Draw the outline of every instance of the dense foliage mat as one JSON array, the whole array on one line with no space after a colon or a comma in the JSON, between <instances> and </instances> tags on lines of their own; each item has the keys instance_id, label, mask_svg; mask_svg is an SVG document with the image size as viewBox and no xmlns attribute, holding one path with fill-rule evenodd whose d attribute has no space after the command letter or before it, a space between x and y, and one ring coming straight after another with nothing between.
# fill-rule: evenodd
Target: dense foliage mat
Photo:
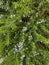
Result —
<instances>
[{"instance_id":1,"label":"dense foliage mat","mask_svg":"<svg viewBox=\"0 0 49 65\"><path fill-rule=\"evenodd\" d=\"M3 63L2 61L1 65L49 65L49 2L45 0L0 0L0 58L4 58Z\"/></svg>"}]
</instances>

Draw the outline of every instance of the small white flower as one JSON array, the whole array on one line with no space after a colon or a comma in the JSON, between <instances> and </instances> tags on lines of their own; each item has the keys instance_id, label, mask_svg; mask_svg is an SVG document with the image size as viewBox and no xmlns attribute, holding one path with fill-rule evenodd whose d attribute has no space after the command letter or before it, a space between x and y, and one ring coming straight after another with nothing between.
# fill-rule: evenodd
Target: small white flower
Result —
<instances>
[{"instance_id":1,"label":"small white flower","mask_svg":"<svg viewBox=\"0 0 49 65\"><path fill-rule=\"evenodd\" d=\"M33 63L32 65L34 65Z\"/></svg>"},{"instance_id":2,"label":"small white flower","mask_svg":"<svg viewBox=\"0 0 49 65\"><path fill-rule=\"evenodd\" d=\"M31 13L31 11L28 12Z\"/></svg>"},{"instance_id":3,"label":"small white flower","mask_svg":"<svg viewBox=\"0 0 49 65\"><path fill-rule=\"evenodd\" d=\"M15 17L15 13L13 16Z\"/></svg>"},{"instance_id":4,"label":"small white flower","mask_svg":"<svg viewBox=\"0 0 49 65\"><path fill-rule=\"evenodd\" d=\"M21 22L22 22L22 20L18 21Z\"/></svg>"},{"instance_id":5,"label":"small white flower","mask_svg":"<svg viewBox=\"0 0 49 65\"><path fill-rule=\"evenodd\" d=\"M11 19L13 16L14 15L10 15Z\"/></svg>"},{"instance_id":6,"label":"small white flower","mask_svg":"<svg viewBox=\"0 0 49 65\"><path fill-rule=\"evenodd\" d=\"M33 41L33 46L35 44Z\"/></svg>"},{"instance_id":7,"label":"small white flower","mask_svg":"<svg viewBox=\"0 0 49 65\"><path fill-rule=\"evenodd\" d=\"M11 42L10 44L12 44Z\"/></svg>"},{"instance_id":8,"label":"small white flower","mask_svg":"<svg viewBox=\"0 0 49 65\"><path fill-rule=\"evenodd\" d=\"M33 56L37 56L39 54L35 51L33 54Z\"/></svg>"},{"instance_id":9,"label":"small white flower","mask_svg":"<svg viewBox=\"0 0 49 65\"><path fill-rule=\"evenodd\" d=\"M28 25L30 25L30 22L28 22Z\"/></svg>"},{"instance_id":10,"label":"small white flower","mask_svg":"<svg viewBox=\"0 0 49 65\"><path fill-rule=\"evenodd\" d=\"M4 17L2 16L4 15L0 14L0 18Z\"/></svg>"},{"instance_id":11,"label":"small white flower","mask_svg":"<svg viewBox=\"0 0 49 65\"><path fill-rule=\"evenodd\" d=\"M16 48L16 44L14 47Z\"/></svg>"},{"instance_id":12,"label":"small white flower","mask_svg":"<svg viewBox=\"0 0 49 65\"><path fill-rule=\"evenodd\" d=\"M25 0L22 1L25 3Z\"/></svg>"},{"instance_id":13,"label":"small white flower","mask_svg":"<svg viewBox=\"0 0 49 65\"><path fill-rule=\"evenodd\" d=\"M37 24L43 23L40 21L41 22L37 21Z\"/></svg>"},{"instance_id":14,"label":"small white flower","mask_svg":"<svg viewBox=\"0 0 49 65\"><path fill-rule=\"evenodd\" d=\"M25 17L24 13L23 16L24 17Z\"/></svg>"},{"instance_id":15,"label":"small white flower","mask_svg":"<svg viewBox=\"0 0 49 65\"><path fill-rule=\"evenodd\" d=\"M13 53L15 54L20 51L16 48L13 48Z\"/></svg>"},{"instance_id":16,"label":"small white flower","mask_svg":"<svg viewBox=\"0 0 49 65\"><path fill-rule=\"evenodd\" d=\"M8 52L7 48L6 50L5 48L5 52Z\"/></svg>"},{"instance_id":17,"label":"small white flower","mask_svg":"<svg viewBox=\"0 0 49 65\"><path fill-rule=\"evenodd\" d=\"M22 65L22 62L19 64Z\"/></svg>"},{"instance_id":18,"label":"small white flower","mask_svg":"<svg viewBox=\"0 0 49 65\"><path fill-rule=\"evenodd\" d=\"M6 34L7 33L2 34L5 36Z\"/></svg>"},{"instance_id":19,"label":"small white flower","mask_svg":"<svg viewBox=\"0 0 49 65\"><path fill-rule=\"evenodd\" d=\"M26 55L24 55L23 54L20 58L22 61L25 56Z\"/></svg>"},{"instance_id":20,"label":"small white flower","mask_svg":"<svg viewBox=\"0 0 49 65\"><path fill-rule=\"evenodd\" d=\"M22 31L24 32L27 31L27 27L23 27Z\"/></svg>"},{"instance_id":21,"label":"small white flower","mask_svg":"<svg viewBox=\"0 0 49 65\"><path fill-rule=\"evenodd\" d=\"M37 23L38 24L39 24L38 20Z\"/></svg>"},{"instance_id":22,"label":"small white flower","mask_svg":"<svg viewBox=\"0 0 49 65\"><path fill-rule=\"evenodd\" d=\"M36 14L36 17L38 17L38 11Z\"/></svg>"},{"instance_id":23,"label":"small white flower","mask_svg":"<svg viewBox=\"0 0 49 65\"><path fill-rule=\"evenodd\" d=\"M33 18L31 15L30 19L32 20Z\"/></svg>"},{"instance_id":24,"label":"small white flower","mask_svg":"<svg viewBox=\"0 0 49 65\"><path fill-rule=\"evenodd\" d=\"M4 3L0 2L0 6L1 5Z\"/></svg>"},{"instance_id":25,"label":"small white flower","mask_svg":"<svg viewBox=\"0 0 49 65\"><path fill-rule=\"evenodd\" d=\"M17 8L15 5L15 10Z\"/></svg>"},{"instance_id":26,"label":"small white flower","mask_svg":"<svg viewBox=\"0 0 49 65\"><path fill-rule=\"evenodd\" d=\"M16 14L11 14L10 16L11 18L16 16L14 15Z\"/></svg>"},{"instance_id":27,"label":"small white flower","mask_svg":"<svg viewBox=\"0 0 49 65\"><path fill-rule=\"evenodd\" d=\"M28 36L29 38L29 40L32 39L32 35Z\"/></svg>"},{"instance_id":28,"label":"small white flower","mask_svg":"<svg viewBox=\"0 0 49 65\"><path fill-rule=\"evenodd\" d=\"M19 53L19 51L16 46L16 44L13 49L13 53L16 54L18 51Z\"/></svg>"},{"instance_id":29,"label":"small white flower","mask_svg":"<svg viewBox=\"0 0 49 65\"><path fill-rule=\"evenodd\" d=\"M15 40L15 35L14 38Z\"/></svg>"},{"instance_id":30,"label":"small white flower","mask_svg":"<svg viewBox=\"0 0 49 65\"><path fill-rule=\"evenodd\" d=\"M18 50L19 49L15 48L15 52L18 52Z\"/></svg>"},{"instance_id":31,"label":"small white flower","mask_svg":"<svg viewBox=\"0 0 49 65\"><path fill-rule=\"evenodd\" d=\"M23 48L23 42L19 42L18 46L20 51L21 48Z\"/></svg>"},{"instance_id":32,"label":"small white flower","mask_svg":"<svg viewBox=\"0 0 49 65\"><path fill-rule=\"evenodd\" d=\"M28 48L25 49L28 50Z\"/></svg>"},{"instance_id":33,"label":"small white flower","mask_svg":"<svg viewBox=\"0 0 49 65\"><path fill-rule=\"evenodd\" d=\"M40 24L45 22L44 18L43 20L42 18L40 22L37 21L37 24Z\"/></svg>"},{"instance_id":34,"label":"small white flower","mask_svg":"<svg viewBox=\"0 0 49 65\"><path fill-rule=\"evenodd\" d=\"M16 54L15 50L13 53Z\"/></svg>"},{"instance_id":35,"label":"small white flower","mask_svg":"<svg viewBox=\"0 0 49 65\"><path fill-rule=\"evenodd\" d=\"M6 59L4 58L0 58L0 64L2 64L2 62Z\"/></svg>"},{"instance_id":36,"label":"small white flower","mask_svg":"<svg viewBox=\"0 0 49 65\"><path fill-rule=\"evenodd\" d=\"M43 19L42 18L41 23L46 21Z\"/></svg>"}]
</instances>

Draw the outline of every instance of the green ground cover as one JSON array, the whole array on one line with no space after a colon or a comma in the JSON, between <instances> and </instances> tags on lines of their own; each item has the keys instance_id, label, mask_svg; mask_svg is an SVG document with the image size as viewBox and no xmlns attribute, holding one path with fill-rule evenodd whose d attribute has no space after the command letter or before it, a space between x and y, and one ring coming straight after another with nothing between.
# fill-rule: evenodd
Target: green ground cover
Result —
<instances>
[{"instance_id":1,"label":"green ground cover","mask_svg":"<svg viewBox=\"0 0 49 65\"><path fill-rule=\"evenodd\" d=\"M0 65L49 65L49 2L45 0L0 0L0 59L3 58L4 58L4 59L2 63Z\"/></svg>"}]
</instances>

